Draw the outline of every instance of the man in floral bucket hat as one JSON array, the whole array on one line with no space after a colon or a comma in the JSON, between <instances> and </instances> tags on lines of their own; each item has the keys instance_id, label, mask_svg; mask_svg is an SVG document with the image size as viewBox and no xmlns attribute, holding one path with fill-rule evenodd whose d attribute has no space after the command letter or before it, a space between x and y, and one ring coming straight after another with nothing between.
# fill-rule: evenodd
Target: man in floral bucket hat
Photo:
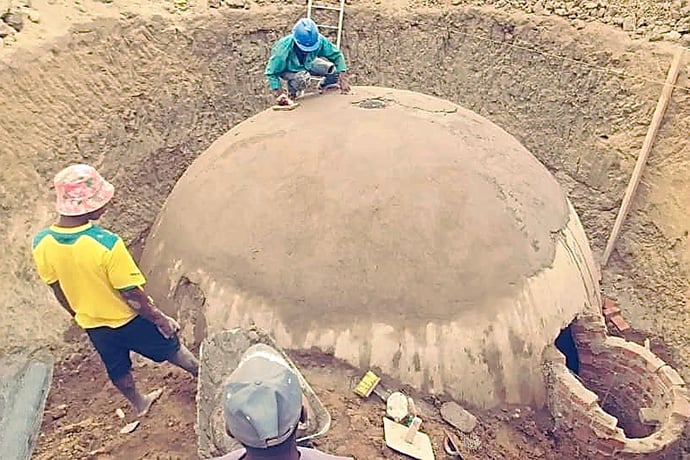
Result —
<instances>
[{"instance_id":1,"label":"man in floral bucket hat","mask_svg":"<svg viewBox=\"0 0 690 460\"><path fill-rule=\"evenodd\" d=\"M146 280L119 236L92 223L103 215L114 194L114 187L91 166L77 163L61 171L53 178L57 196L56 209L60 216L56 224L39 232L33 240L32 253L40 278L49 285L60 304L86 332L105 365L109 377L115 386L131 403L139 416L145 415L153 403L162 393L160 389L144 395L137 390L131 372L130 350L136 352L157 362L168 361L196 376L198 372L198 361L177 337L178 323L172 318L162 313L143 289Z\"/></svg>"}]
</instances>

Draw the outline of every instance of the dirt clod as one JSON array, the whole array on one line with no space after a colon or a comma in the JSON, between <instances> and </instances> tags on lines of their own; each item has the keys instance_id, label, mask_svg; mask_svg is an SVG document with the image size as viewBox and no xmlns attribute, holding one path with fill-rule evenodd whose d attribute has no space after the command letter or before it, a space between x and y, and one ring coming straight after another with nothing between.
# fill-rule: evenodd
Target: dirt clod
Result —
<instances>
[{"instance_id":1,"label":"dirt clod","mask_svg":"<svg viewBox=\"0 0 690 460\"><path fill-rule=\"evenodd\" d=\"M4 22L15 30L15 31L20 32L24 25L24 14L19 12L7 12L0 17Z\"/></svg>"}]
</instances>

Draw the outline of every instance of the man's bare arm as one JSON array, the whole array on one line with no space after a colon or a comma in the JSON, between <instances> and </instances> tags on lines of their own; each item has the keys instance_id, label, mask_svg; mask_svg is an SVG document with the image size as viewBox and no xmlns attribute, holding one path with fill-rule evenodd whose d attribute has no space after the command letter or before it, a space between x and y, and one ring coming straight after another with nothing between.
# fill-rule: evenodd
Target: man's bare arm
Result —
<instances>
[{"instance_id":1,"label":"man's bare arm","mask_svg":"<svg viewBox=\"0 0 690 460\"><path fill-rule=\"evenodd\" d=\"M72 316L70 317L75 317L76 313L71 307L58 281L57 281L49 285L52 290L55 297L63 308Z\"/></svg>"},{"instance_id":2,"label":"man's bare arm","mask_svg":"<svg viewBox=\"0 0 690 460\"><path fill-rule=\"evenodd\" d=\"M173 319L161 312L156 306L152 298L146 294L144 290L140 287L119 291L121 295L132 309L133 308L139 315L155 324L161 333L167 338L172 337L179 329L179 324Z\"/></svg>"}]
</instances>

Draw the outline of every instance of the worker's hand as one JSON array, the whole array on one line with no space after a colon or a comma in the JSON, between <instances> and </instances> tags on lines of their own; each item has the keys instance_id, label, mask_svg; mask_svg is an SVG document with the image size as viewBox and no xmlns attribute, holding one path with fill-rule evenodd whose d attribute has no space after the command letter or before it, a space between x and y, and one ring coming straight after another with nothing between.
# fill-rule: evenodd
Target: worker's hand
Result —
<instances>
[{"instance_id":1,"label":"worker's hand","mask_svg":"<svg viewBox=\"0 0 690 460\"><path fill-rule=\"evenodd\" d=\"M351 87L350 86L349 79L349 75L345 72L341 72L339 75L339 83L340 89L342 94L346 94L350 92Z\"/></svg>"},{"instance_id":2,"label":"worker's hand","mask_svg":"<svg viewBox=\"0 0 690 460\"><path fill-rule=\"evenodd\" d=\"M156 324L159 331L164 337L169 339L176 335L180 328L179 323L174 319L166 315L162 315L162 317Z\"/></svg>"}]
</instances>

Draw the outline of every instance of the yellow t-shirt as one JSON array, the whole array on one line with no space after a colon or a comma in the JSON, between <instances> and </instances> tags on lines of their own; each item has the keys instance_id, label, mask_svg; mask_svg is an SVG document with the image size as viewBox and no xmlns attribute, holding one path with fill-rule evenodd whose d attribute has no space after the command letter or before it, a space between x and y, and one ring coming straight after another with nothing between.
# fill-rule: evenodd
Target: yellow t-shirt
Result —
<instances>
[{"instance_id":1,"label":"yellow t-shirt","mask_svg":"<svg viewBox=\"0 0 690 460\"><path fill-rule=\"evenodd\" d=\"M58 281L71 307L76 313L75 320L79 326L85 329L104 326L115 328L122 326L134 318L137 314L122 298L117 291L144 285L146 281L121 238L117 235L90 223L78 227L70 228L52 226L39 232L34 238L32 252L39 275L45 283L52 284Z\"/></svg>"}]
</instances>

